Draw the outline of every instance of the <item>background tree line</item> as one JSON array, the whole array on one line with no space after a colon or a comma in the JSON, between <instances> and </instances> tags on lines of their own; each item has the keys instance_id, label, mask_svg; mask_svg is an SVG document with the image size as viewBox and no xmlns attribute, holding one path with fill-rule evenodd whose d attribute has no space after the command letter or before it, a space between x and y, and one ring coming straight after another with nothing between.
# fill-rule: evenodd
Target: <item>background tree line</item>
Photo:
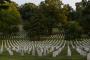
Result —
<instances>
[{"instance_id":1,"label":"background tree line","mask_svg":"<svg viewBox=\"0 0 90 60\"><path fill-rule=\"evenodd\" d=\"M38 6L33 3L26 3L20 6L18 6L15 2L8 0L0 0L0 34L9 34L13 32L15 32L13 33L19 32L19 27L20 29L19 25L22 25L23 26L23 30L26 32L28 32L27 35L39 39L41 35L49 35L53 34L53 28L56 28L60 31L58 32L59 34L62 30L65 34L67 38L68 33L69 34L70 34L77 37L80 37L81 33L88 33L89 36L90 30L90 1L84 0L80 1L82 2L76 3L76 10L75 10L70 6L68 5L70 4L63 4L61 0L46 0L41 2ZM79 34L76 34L77 33Z\"/></svg>"}]
</instances>

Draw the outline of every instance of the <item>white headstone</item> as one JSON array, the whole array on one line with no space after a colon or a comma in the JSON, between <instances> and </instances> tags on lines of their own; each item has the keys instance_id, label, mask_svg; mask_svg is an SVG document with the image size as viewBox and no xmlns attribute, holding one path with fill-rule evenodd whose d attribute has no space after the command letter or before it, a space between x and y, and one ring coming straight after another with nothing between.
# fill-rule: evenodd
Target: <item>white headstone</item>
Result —
<instances>
[{"instance_id":1,"label":"white headstone","mask_svg":"<svg viewBox=\"0 0 90 60\"><path fill-rule=\"evenodd\" d=\"M90 53L88 53L87 56L87 60L90 60Z\"/></svg>"},{"instance_id":2,"label":"white headstone","mask_svg":"<svg viewBox=\"0 0 90 60\"><path fill-rule=\"evenodd\" d=\"M71 56L71 51L69 45L68 47L67 56Z\"/></svg>"}]
</instances>

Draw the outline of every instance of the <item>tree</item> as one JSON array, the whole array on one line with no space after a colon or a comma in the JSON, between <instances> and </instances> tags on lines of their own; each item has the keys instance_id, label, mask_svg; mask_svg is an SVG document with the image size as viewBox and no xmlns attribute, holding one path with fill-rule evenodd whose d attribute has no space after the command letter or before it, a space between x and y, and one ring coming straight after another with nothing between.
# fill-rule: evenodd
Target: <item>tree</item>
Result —
<instances>
[{"instance_id":1,"label":"tree","mask_svg":"<svg viewBox=\"0 0 90 60\"><path fill-rule=\"evenodd\" d=\"M86 0L82 0L80 3L76 3L76 12L78 13L79 19L78 19L81 26L83 27L83 31L87 33L90 32L90 27L89 29L90 25L89 23L90 23L89 19L90 20L89 16L90 18L90 2Z\"/></svg>"},{"instance_id":2,"label":"tree","mask_svg":"<svg viewBox=\"0 0 90 60\"><path fill-rule=\"evenodd\" d=\"M11 0L0 0L0 3L3 4L6 2L11 2Z\"/></svg>"},{"instance_id":3,"label":"tree","mask_svg":"<svg viewBox=\"0 0 90 60\"><path fill-rule=\"evenodd\" d=\"M65 40L75 40L76 38L80 38L81 36L82 28L79 23L80 22L74 21L69 21L69 22L65 31Z\"/></svg>"},{"instance_id":4,"label":"tree","mask_svg":"<svg viewBox=\"0 0 90 60\"><path fill-rule=\"evenodd\" d=\"M59 0L46 0L42 2L41 3L40 5L41 11L44 15L45 18L44 19L46 23L45 22L47 29L48 33L51 34L52 34L52 28L56 27L60 24L64 25L68 22L66 21L67 19L62 8L63 5L61 1Z\"/></svg>"},{"instance_id":5,"label":"tree","mask_svg":"<svg viewBox=\"0 0 90 60\"><path fill-rule=\"evenodd\" d=\"M83 27L85 31L86 32L90 32L90 2L88 1L86 6L85 7L82 11L82 17L80 21L82 26L83 26Z\"/></svg>"},{"instance_id":6,"label":"tree","mask_svg":"<svg viewBox=\"0 0 90 60\"><path fill-rule=\"evenodd\" d=\"M31 34L27 36L30 36L32 38L36 38L36 40L39 40L41 32L41 26L42 26L40 22L40 21L42 18L41 19L41 14L39 9L38 6L34 5L36 4L31 3L27 3L25 4L20 7L20 11L23 19L24 29L27 33L28 31L28 34Z\"/></svg>"},{"instance_id":7,"label":"tree","mask_svg":"<svg viewBox=\"0 0 90 60\"><path fill-rule=\"evenodd\" d=\"M21 19L20 14L15 5L15 4L7 2L5 3L3 3L9 7L6 9L1 9L0 12L0 32L5 33L5 34L8 33L17 32L18 30L18 25L21 24Z\"/></svg>"}]
</instances>

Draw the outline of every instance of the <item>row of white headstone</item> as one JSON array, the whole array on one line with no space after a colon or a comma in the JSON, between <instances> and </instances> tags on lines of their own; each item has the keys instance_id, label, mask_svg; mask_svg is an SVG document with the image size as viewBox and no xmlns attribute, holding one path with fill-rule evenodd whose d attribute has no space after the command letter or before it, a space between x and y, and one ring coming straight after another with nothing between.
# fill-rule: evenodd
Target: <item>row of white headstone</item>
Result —
<instances>
[{"instance_id":1,"label":"row of white headstone","mask_svg":"<svg viewBox=\"0 0 90 60\"><path fill-rule=\"evenodd\" d=\"M88 54L90 57L89 52L90 54L90 39L85 39L81 41L76 41L78 40L73 41L69 41L63 40L64 37L61 36L60 38L59 34L58 37L56 34L55 36L51 36L46 39L48 40L42 41L36 41L22 40L2 40L2 43L0 47L0 54L2 54L6 48L6 52L7 50L10 55L14 55L14 51L21 54L23 56L25 54L30 54L34 56L36 55L41 56L46 56L50 54L51 52L52 54L52 56L55 57L59 55L62 51L64 48L65 47L67 46L68 50L67 48L67 56L72 56L72 53L71 48L75 49L79 54L83 56L87 56L88 58ZM62 40L59 39L61 39L62 37Z\"/></svg>"}]
</instances>

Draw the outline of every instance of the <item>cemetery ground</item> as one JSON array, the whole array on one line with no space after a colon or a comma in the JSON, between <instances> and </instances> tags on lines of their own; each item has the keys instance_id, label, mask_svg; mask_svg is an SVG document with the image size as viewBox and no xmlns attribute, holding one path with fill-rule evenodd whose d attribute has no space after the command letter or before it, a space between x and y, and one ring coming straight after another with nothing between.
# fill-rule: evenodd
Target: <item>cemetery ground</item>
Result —
<instances>
[{"instance_id":1,"label":"cemetery ground","mask_svg":"<svg viewBox=\"0 0 90 60\"><path fill-rule=\"evenodd\" d=\"M14 40L11 38L11 40L10 39L4 39L4 40L0 39L0 60L87 60L87 55L85 54L84 55L82 54L83 53L83 51L82 52L80 52L81 50L80 51L77 51L77 48L75 46L82 48L82 47L85 48L84 45L88 44L89 43L89 40L87 39L81 42L80 41L77 41L75 42L76 43L72 42L73 44L70 43L71 41L64 41L64 40L62 40L60 41L60 39L63 39L63 37L57 37L56 36L54 37L54 36L51 36L51 37L47 38L47 40L44 41L29 41L29 40L21 39L19 38L19 39L16 39ZM22 45L23 46L23 48L19 48L18 52L16 48L15 49L11 49L11 48L14 48L14 46L18 47L18 46ZM33 50L30 50L30 51L29 50L26 50L24 48L25 45L27 47L28 46L28 48L32 47L31 49ZM46 53L44 51L42 52L42 49L44 50L44 48L47 48L47 53ZM55 48L51 50L51 52L48 52L48 51L50 51L51 48L52 48L53 46L55 46ZM38 47L42 47L42 48L41 48L37 50ZM39 53L42 52L41 55L40 54L38 54L38 51L39 51ZM58 51L58 54L54 53L53 53ZM59 49L62 48L61 50L61 53ZM33 49L33 46L34 46L34 49ZM20 51L23 50L23 52ZM68 50L71 50L68 52ZM45 53L46 55L43 55ZM31 45L29 46L29 44ZM36 50L34 50L35 48ZM85 53L86 51L84 51ZM29 54L28 51L29 51ZM49 46L51 46L49 47ZM81 46L83 46L81 47ZM58 47L60 47L58 48ZM71 47L69 48L69 47ZM4 50L2 51L2 50ZM35 51L33 52L33 51ZM77 42L77 43L76 42ZM81 43L82 43L82 44ZM16 44L16 45L15 45ZM36 45L35 44L36 44ZM43 47L44 46L44 47ZM48 46L48 47L47 46ZM62 47L63 47L63 48ZM57 49L56 48L57 48ZM41 50L40 49L41 49ZM55 49L56 49L56 50ZM79 49L78 49L79 50ZM40 50L40 51L39 50ZM56 54L56 55L55 55Z\"/></svg>"},{"instance_id":2,"label":"cemetery ground","mask_svg":"<svg viewBox=\"0 0 90 60\"><path fill-rule=\"evenodd\" d=\"M56 57L52 57L51 55L41 57L37 56L34 56L26 54L23 56L22 56L19 54L15 52L13 56L11 56L7 53L9 52L4 52L4 53L0 55L0 60L86 60L86 57L81 56L75 51L73 50L71 51L74 51L74 52L71 57L68 57L67 54L65 47L63 51L59 56Z\"/></svg>"},{"instance_id":3,"label":"cemetery ground","mask_svg":"<svg viewBox=\"0 0 90 60\"><path fill-rule=\"evenodd\" d=\"M62 54L64 56L52 57L49 56L45 57L41 57L28 55L27 54L23 56L22 57L19 53L18 55L16 52L14 56L7 55L9 54L6 52L3 53L5 54L0 55L0 60L86 60L86 57L81 56L76 53L75 54L74 56L68 57L67 56Z\"/></svg>"}]
</instances>

